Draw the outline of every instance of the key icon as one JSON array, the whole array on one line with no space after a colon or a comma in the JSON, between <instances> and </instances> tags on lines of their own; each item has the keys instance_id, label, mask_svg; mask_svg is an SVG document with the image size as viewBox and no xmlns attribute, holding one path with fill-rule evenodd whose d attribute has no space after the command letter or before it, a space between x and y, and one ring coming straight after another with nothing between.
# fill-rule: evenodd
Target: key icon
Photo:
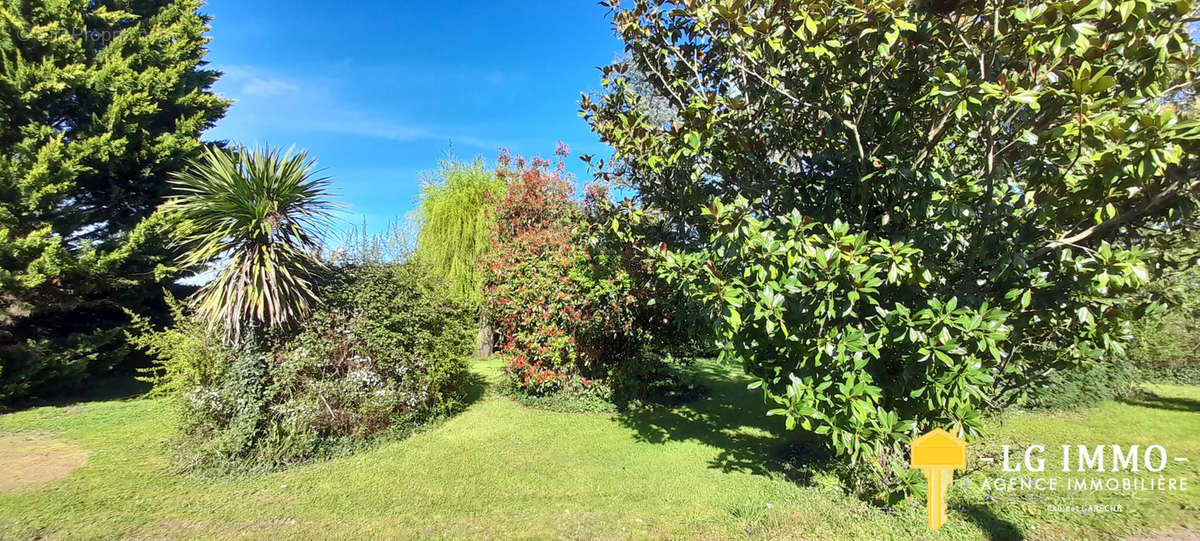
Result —
<instances>
[{"instance_id":1,"label":"key icon","mask_svg":"<svg viewBox=\"0 0 1200 541\"><path fill-rule=\"evenodd\" d=\"M911 467L921 469L928 482L928 524L931 529L937 530L946 523L946 496L953 477L954 469L965 467L966 458L965 451L966 442L941 428L937 428L911 441Z\"/></svg>"}]
</instances>

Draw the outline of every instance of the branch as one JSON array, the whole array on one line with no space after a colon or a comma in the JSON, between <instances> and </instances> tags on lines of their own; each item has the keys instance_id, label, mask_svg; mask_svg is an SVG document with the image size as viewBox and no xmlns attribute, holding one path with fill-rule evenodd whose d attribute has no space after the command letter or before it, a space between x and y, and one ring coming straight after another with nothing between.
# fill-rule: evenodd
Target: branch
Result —
<instances>
[{"instance_id":1,"label":"branch","mask_svg":"<svg viewBox=\"0 0 1200 541\"><path fill-rule=\"evenodd\" d=\"M681 111L687 109L687 104L675 91L671 84L663 74L658 69L656 64L651 62L645 53L641 51L635 51L635 53L642 57L643 62L649 67L654 74L659 80L665 90L674 98L677 105Z\"/></svg>"},{"instance_id":2,"label":"branch","mask_svg":"<svg viewBox=\"0 0 1200 541\"><path fill-rule=\"evenodd\" d=\"M1192 182L1190 186L1182 186L1162 192L1154 197L1142 207L1122 214L1075 234L1050 241L1032 254L1029 260L1033 261L1039 259L1061 247L1068 246L1074 246L1097 235L1102 235L1141 218L1157 213L1173 203L1187 192L1200 192L1200 180Z\"/></svg>"},{"instance_id":3,"label":"branch","mask_svg":"<svg viewBox=\"0 0 1200 541\"><path fill-rule=\"evenodd\" d=\"M913 164L912 169L916 170L920 168L925 160L930 156L933 148L945 129L950 119L954 115L953 111L957 107L958 101L956 101L952 104L949 104L943 109L941 117L928 134L926 140L926 145L922 148Z\"/></svg>"}]
</instances>

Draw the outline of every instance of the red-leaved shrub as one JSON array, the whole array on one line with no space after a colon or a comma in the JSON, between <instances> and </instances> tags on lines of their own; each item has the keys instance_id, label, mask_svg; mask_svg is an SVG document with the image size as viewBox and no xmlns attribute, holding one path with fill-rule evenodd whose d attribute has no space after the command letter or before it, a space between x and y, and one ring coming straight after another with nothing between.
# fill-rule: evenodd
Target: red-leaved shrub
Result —
<instances>
[{"instance_id":1,"label":"red-leaved shrub","mask_svg":"<svg viewBox=\"0 0 1200 541\"><path fill-rule=\"evenodd\" d=\"M624 336L630 329L627 322L622 323L622 306L632 302L627 285L610 279L598 282L579 235L586 231L581 204L572 198L573 188L563 162L568 151L560 144L554 163L539 157L528 160L502 152L496 174L507 183L507 196L497 205L491 249L484 265L485 313L497 333L499 353L507 358L507 370L514 383L530 394L548 394L568 387L586 390L595 386L608 386L609 369L622 358L611 351L610 343L625 343Z\"/></svg>"}]
</instances>

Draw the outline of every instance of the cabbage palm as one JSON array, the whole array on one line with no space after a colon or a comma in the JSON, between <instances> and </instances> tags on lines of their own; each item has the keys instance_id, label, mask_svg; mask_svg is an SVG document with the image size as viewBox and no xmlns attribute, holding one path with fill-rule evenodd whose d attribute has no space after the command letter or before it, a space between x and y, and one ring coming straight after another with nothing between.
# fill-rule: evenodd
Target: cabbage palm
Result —
<instances>
[{"instance_id":1,"label":"cabbage palm","mask_svg":"<svg viewBox=\"0 0 1200 541\"><path fill-rule=\"evenodd\" d=\"M283 154L277 149L240 149L229 151L211 147L185 171L177 174L172 182L178 193L168 204L169 211L179 212L186 221L177 239L184 252L179 262L187 268L216 263L223 265L216 278L198 290L191 300L198 314L227 332L227 337L237 340L244 324L284 327L304 316L317 301L313 279L323 265L317 255L323 231L329 228L335 206L329 199L329 179L316 176L315 163L305 152Z\"/></svg>"}]
</instances>

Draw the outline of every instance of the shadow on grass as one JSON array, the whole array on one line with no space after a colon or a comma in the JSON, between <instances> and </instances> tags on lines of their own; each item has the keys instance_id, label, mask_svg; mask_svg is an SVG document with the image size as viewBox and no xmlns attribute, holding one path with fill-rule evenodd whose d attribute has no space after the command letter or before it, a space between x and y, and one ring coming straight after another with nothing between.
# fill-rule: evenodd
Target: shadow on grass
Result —
<instances>
[{"instance_id":1,"label":"shadow on grass","mask_svg":"<svg viewBox=\"0 0 1200 541\"><path fill-rule=\"evenodd\" d=\"M1135 406L1167 410L1190 412L1200 412L1200 401L1193 399L1178 397L1167 397L1161 396L1149 391L1141 390L1132 396L1121 400L1119 402Z\"/></svg>"},{"instance_id":2,"label":"shadow on grass","mask_svg":"<svg viewBox=\"0 0 1200 541\"><path fill-rule=\"evenodd\" d=\"M968 505L963 509L969 519L986 532L988 539L997 541L1024 540L1025 536L1018 526L996 514L991 506L983 505Z\"/></svg>"},{"instance_id":3,"label":"shadow on grass","mask_svg":"<svg viewBox=\"0 0 1200 541\"><path fill-rule=\"evenodd\" d=\"M464 377L465 394L464 399L465 406L469 406L478 402L486 395L492 384L485 375L470 369Z\"/></svg>"},{"instance_id":4,"label":"shadow on grass","mask_svg":"<svg viewBox=\"0 0 1200 541\"><path fill-rule=\"evenodd\" d=\"M127 400L139 398L151 390L152 384L136 379L134 374L113 374L92 380L77 388L55 392L42 397L35 397L21 401L7 408L0 407L0 413L9 413L39 407L62 407L91 402L101 402ZM493 383L486 375L470 369L465 376L465 392L463 396L464 409L484 398Z\"/></svg>"},{"instance_id":5,"label":"shadow on grass","mask_svg":"<svg viewBox=\"0 0 1200 541\"><path fill-rule=\"evenodd\" d=\"M682 406L670 407L661 406L630 410L621 413L616 417L622 425L635 431L638 441L659 444L675 441L695 441L717 448L720 452L709 462L709 467L728 472L746 472L761 475L783 475L794 482L809 484L815 470L820 471L828 464L831 458L820 443L810 435L799 431L786 431L782 419L765 416L768 408L762 401L761 394L745 389L749 380L738 371L707 360L695 366L700 384L710 390L705 396Z\"/></svg>"},{"instance_id":6,"label":"shadow on grass","mask_svg":"<svg viewBox=\"0 0 1200 541\"><path fill-rule=\"evenodd\" d=\"M6 409L0 406L0 413L12 412L39 407L62 407L91 402L99 402L125 400L139 398L151 389L151 384L137 380L133 374L113 374L89 380L79 387L67 389L20 401Z\"/></svg>"}]
</instances>

